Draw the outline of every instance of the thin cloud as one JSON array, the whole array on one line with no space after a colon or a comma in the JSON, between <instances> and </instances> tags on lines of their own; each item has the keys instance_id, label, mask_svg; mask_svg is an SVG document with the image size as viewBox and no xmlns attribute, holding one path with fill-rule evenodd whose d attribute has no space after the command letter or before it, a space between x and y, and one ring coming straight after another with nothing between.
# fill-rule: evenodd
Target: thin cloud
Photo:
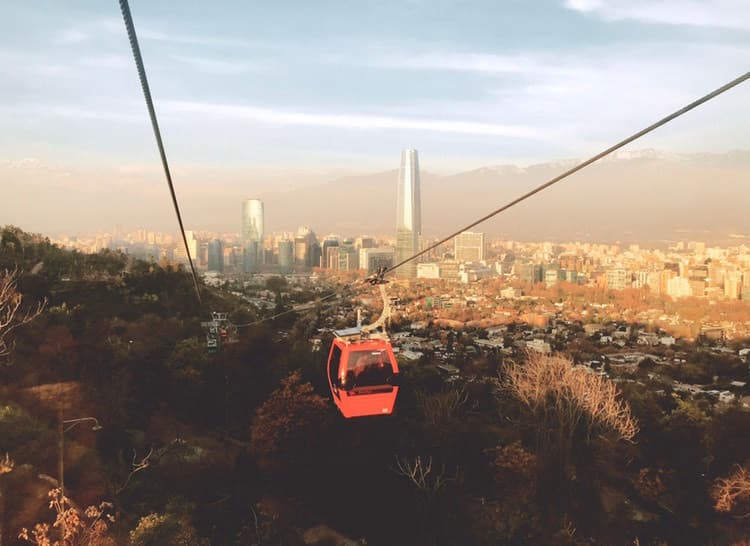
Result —
<instances>
[{"instance_id":1,"label":"thin cloud","mask_svg":"<svg viewBox=\"0 0 750 546\"><path fill-rule=\"evenodd\" d=\"M76 61L80 66L87 67L105 69L118 69L129 66L133 64L133 60L129 57L125 55L103 55L101 56L95 56L81 57Z\"/></svg>"},{"instance_id":2,"label":"thin cloud","mask_svg":"<svg viewBox=\"0 0 750 546\"><path fill-rule=\"evenodd\" d=\"M686 25L745 30L750 30L750 4L745 0L598 0L565 0L563 4L566 8L586 14L594 15L608 21L630 20L654 24Z\"/></svg>"},{"instance_id":3,"label":"thin cloud","mask_svg":"<svg viewBox=\"0 0 750 546\"><path fill-rule=\"evenodd\" d=\"M46 117L55 117L76 120L117 122L132 123L143 123L144 117L135 113L126 113L121 111L107 110L100 110L88 108L82 108L51 104L15 104L17 105L0 106L0 113L10 115L27 117L31 116Z\"/></svg>"},{"instance_id":4,"label":"thin cloud","mask_svg":"<svg viewBox=\"0 0 750 546\"><path fill-rule=\"evenodd\" d=\"M138 37L146 41L162 42L171 44L182 45L192 45L212 47L244 48L263 47L268 47L269 44L252 41L240 38L191 34L183 34L172 32L166 32L159 30L147 28L138 29Z\"/></svg>"},{"instance_id":5,"label":"thin cloud","mask_svg":"<svg viewBox=\"0 0 750 546\"><path fill-rule=\"evenodd\" d=\"M410 130L445 133L503 136L514 138L541 138L541 133L534 129L526 126L493 124L473 121L459 121L439 119L429 119L353 114L324 114L237 105L228 105L183 101L165 101L159 106L166 112L181 114L193 114L214 117L219 116L278 126L308 126L360 130Z\"/></svg>"},{"instance_id":6,"label":"thin cloud","mask_svg":"<svg viewBox=\"0 0 750 546\"><path fill-rule=\"evenodd\" d=\"M431 70L473 72L488 74L573 75L579 73L580 69L570 66L560 59L545 58L541 56L523 55L505 55L486 53L451 53L439 51L409 55L400 54L392 55L371 56L364 62L369 66L388 69ZM343 57L330 57L333 62L357 63L356 59L347 59Z\"/></svg>"},{"instance_id":7,"label":"thin cloud","mask_svg":"<svg viewBox=\"0 0 750 546\"><path fill-rule=\"evenodd\" d=\"M188 65L195 70L201 72L220 75L235 75L262 70L264 67L259 64L246 61L210 58L179 55L172 55L173 59Z\"/></svg>"},{"instance_id":8,"label":"thin cloud","mask_svg":"<svg viewBox=\"0 0 750 546\"><path fill-rule=\"evenodd\" d=\"M86 33L78 29L70 28L57 33L53 35L52 42L58 45L65 45L81 43L89 40L90 36Z\"/></svg>"},{"instance_id":9,"label":"thin cloud","mask_svg":"<svg viewBox=\"0 0 750 546\"><path fill-rule=\"evenodd\" d=\"M126 55L117 55L111 54L72 56L59 53L52 54L32 53L11 50L7 51L0 50L0 74L5 73L9 75L17 76L22 73L55 77L69 75L80 75L90 78L90 68L117 70L133 65L132 58Z\"/></svg>"},{"instance_id":10,"label":"thin cloud","mask_svg":"<svg viewBox=\"0 0 750 546\"><path fill-rule=\"evenodd\" d=\"M258 47L273 47L273 44L245 39L237 37L200 34L194 33L180 33L172 30L168 31L152 26L147 23L137 25L137 35L139 40L166 43L176 45L191 45L211 47L247 48ZM118 18L99 18L97 26L110 34L121 35L125 32L122 20Z\"/></svg>"},{"instance_id":11,"label":"thin cloud","mask_svg":"<svg viewBox=\"0 0 750 546\"><path fill-rule=\"evenodd\" d=\"M482 52L470 52L458 53L439 50L411 54L386 52L370 52L366 55L329 55L323 58L326 63L353 66L365 66L382 69L411 70L430 70L452 72L474 72L488 75L511 74L519 74L531 76L547 75L552 76L576 76L585 72L579 67L562 58L535 54L504 55Z\"/></svg>"}]
</instances>

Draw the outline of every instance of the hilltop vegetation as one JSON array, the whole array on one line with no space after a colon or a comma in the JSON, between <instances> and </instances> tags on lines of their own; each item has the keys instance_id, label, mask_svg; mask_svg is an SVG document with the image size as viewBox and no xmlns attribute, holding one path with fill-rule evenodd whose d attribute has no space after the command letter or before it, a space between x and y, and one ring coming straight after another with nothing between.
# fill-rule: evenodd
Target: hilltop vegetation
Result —
<instances>
[{"instance_id":1,"label":"hilltop vegetation","mask_svg":"<svg viewBox=\"0 0 750 546\"><path fill-rule=\"evenodd\" d=\"M15 348L0 372L0 454L9 454L0 464L0 544L18 544L20 528L54 520L46 493L59 486L59 419L96 418L102 430L92 430L91 421L69 423L64 433L65 509L77 510L86 523L107 522L101 534L71 539L64 544L193 545L342 544L346 536L384 545L605 544L738 544L750 537L745 511L750 493L743 465L750 454L750 414L737 405L719 411L708 402L650 388L647 381L623 383L621 391L606 380L571 367L567 359L539 357L512 364L496 353L489 362L467 361L457 381L445 381L429 358L403 365L402 389L396 416L344 422L330 403L324 371L326 350L313 351L309 338L336 309L318 307L288 324L268 322L241 330L240 341L210 355L200 323L211 308L247 320L256 316L241 300L221 291L204 289L205 307L198 307L189 275L179 267L135 261L120 253L76 254L52 246L45 238L5 227L0 246L0 271L17 269L23 311L47 300L42 315L14 332ZM99 510L83 517L83 508L91 504Z\"/></svg>"}]
</instances>

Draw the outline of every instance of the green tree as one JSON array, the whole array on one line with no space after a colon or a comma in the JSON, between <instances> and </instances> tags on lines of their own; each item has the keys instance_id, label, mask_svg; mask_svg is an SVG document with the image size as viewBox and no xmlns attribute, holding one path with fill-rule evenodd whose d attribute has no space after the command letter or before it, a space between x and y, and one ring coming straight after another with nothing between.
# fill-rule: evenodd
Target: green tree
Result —
<instances>
[{"instance_id":1,"label":"green tree","mask_svg":"<svg viewBox=\"0 0 750 546\"><path fill-rule=\"evenodd\" d=\"M283 290L287 288L288 284L285 278L280 276L274 276L266 279L266 289L271 291L275 293L278 297Z\"/></svg>"}]
</instances>

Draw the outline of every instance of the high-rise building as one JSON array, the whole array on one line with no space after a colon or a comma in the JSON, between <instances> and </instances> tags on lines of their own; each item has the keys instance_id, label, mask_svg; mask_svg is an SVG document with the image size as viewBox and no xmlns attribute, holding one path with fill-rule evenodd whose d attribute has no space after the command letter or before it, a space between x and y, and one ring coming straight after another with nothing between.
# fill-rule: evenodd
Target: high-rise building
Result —
<instances>
[{"instance_id":1,"label":"high-rise building","mask_svg":"<svg viewBox=\"0 0 750 546\"><path fill-rule=\"evenodd\" d=\"M627 271L621 268L609 269L606 273L607 277L607 287L611 290L624 290L625 288L629 288L632 283Z\"/></svg>"},{"instance_id":2,"label":"high-rise building","mask_svg":"<svg viewBox=\"0 0 750 546\"><path fill-rule=\"evenodd\" d=\"M187 249L189 250L190 256L195 266L197 266L198 260L198 241L193 231L191 230L185 230L185 237L187 241ZM176 246L174 252L174 257L177 261L188 264L188 255L183 242L181 241Z\"/></svg>"},{"instance_id":3,"label":"high-rise building","mask_svg":"<svg viewBox=\"0 0 750 546\"><path fill-rule=\"evenodd\" d=\"M359 256L353 245L353 241L350 239L344 239L338 249L339 261L337 269L346 271L358 269L359 263Z\"/></svg>"},{"instance_id":4,"label":"high-rise building","mask_svg":"<svg viewBox=\"0 0 750 546\"><path fill-rule=\"evenodd\" d=\"M555 266L551 266L544 269L544 280L545 284L548 288L556 284L560 279L559 269Z\"/></svg>"},{"instance_id":5,"label":"high-rise building","mask_svg":"<svg viewBox=\"0 0 750 546\"><path fill-rule=\"evenodd\" d=\"M681 276L676 276L668 280L666 292L670 297L677 298L688 297L693 295L689 279Z\"/></svg>"},{"instance_id":6,"label":"high-rise building","mask_svg":"<svg viewBox=\"0 0 750 546\"><path fill-rule=\"evenodd\" d=\"M480 262L484 260L484 233L467 232L463 232L454 238L454 255L456 260L460 262Z\"/></svg>"},{"instance_id":7,"label":"high-rise building","mask_svg":"<svg viewBox=\"0 0 750 546\"><path fill-rule=\"evenodd\" d=\"M315 234L308 226L300 226L294 239L294 262L296 266L303 267L311 267L319 265L320 255L320 247Z\"/></svg>"},{"instance_id":8,"label":"high-rise building","mask_svg":"<svg viewBox=\"0 0 750 546\"><path fill-rule=\"evenodd\" d=\"M542 282L545 280L545 275L543 266L541 264L527 263L517 263L516 264L518 272L517 273L521 281L532 284Z\"/></svg>"},{"instance_id":9,"label":"high-rise building","mask_svg":"<svg viewBox=\"0 0 750 546\"><path fill-rule=\"evenodd\" d=\"M242 213L242 227L243 263L243 271L247 273L257 272L260 268L263 262L264 211L263 202L258 199L248 199L243 202Z\"/></svg>"},{"instance_id":10,"label":"high-rise building","mask_svg":"<svg viewBox=\"0 0 750 546\"><path fill-rule=\"evenodd\" d=\"M323 262L321 266L333 270L339 270L340 266L340 247L329 247L321 259L322 263Z\"/></svg>"},{"instance_id":11,"label":"high-rise building","mask_svg":"<svg viewBox=\"0 0 750 546\"><path fill-rule=\"evenodd\" d=\"M419 251L419 240L421 233L421 199L418 157L417 150L407 149L402 152L397 194L397 216L395 261L400 262L410 257ZM416 278L416 262L410 262L400 267L396 272L396 276L403 278Z\"/></svg>"},{"instance_id":12,"label":"high-rise building","mask_svg":"<svg viewBox=\"0 0 750 546\"><path fill-rule=\"evenodd\" d=\"M358 249L367 248L371 248L375 247L375 240L371 237L366 237L357 237L355 241L355 248Z\"/></svg>"},{"instance_id":13,"label":"high-rise building","mask_svg":"<svg viewBox=\"0 0 750 546\"><path fill-rule=\"evenodd\" d=\"M359 268L366 270L368 274L377 272L381 268L385 267L388 268L394 265L394 249L391 247L377 247L373 248L359 249Z\"/></svg>"},{"instance_id":14,"label":"high-rise building","mask_svg":"<svg viewBox=\"0 0 750 546\"><path fill-rule=\"evenodd\" d=\"M743 272L742 277L742 281L740 289L740 299L744 301L750 301L750 270L748 270Z\"/></svg>"},{"instance_id":15,"label":"high-rise building","mask_svg":"<svg viewBox=\"0 0 750 546\"><path fill-rule=\"evenodd\" d=\"M321 254L322 256L321 246L317 239L313 238L310 243L308 259L307 264L310 267L319 267L321 262Z\"/></svg>"},{"instance_id":16,"label":"high-rise building","mask_svg":"<svg viewBox=\"0 0 750 546\"><path fill-rule=\"evenodd\" d=\"M739 299L742 292L742 274L738 271L728 271L724 281L724 296L730 299Z\"/></svg>"},{"instance_id":17,"label":"high-rise building","mask_svg":"<svg viewBox=\"0 0 750 546\"><path fill-rule=\"evenodd\" d=\"M238 266L238 257L241 251L232 246L226 246L223 250L223 259L224 267L234 268Z\"/></svg>"},{"instance_id":18,"label":"high-rise building","mask_svg":"<svg viewBox=\"0 0 750 546\"><path fill-rule=\"evenodd\" d=\"M208 243L208 271L223 272L224 270L224 257L223 244L220 239L214 239Z\"/></svg>"},{"instance_id":19,"label":"high-rise building","mask_svg":"<svg viewBox=\"0 0 750 546\"><path fill-rule=\"evenodd\" d=\"M294 264L298 266L305 266L307 261L308 249L308 241L306 237L297 235L294 240Z\"/></svg>"},{"instance_id":20,"label":"high-rise building","mask_svg":"<svg viewBox=\"0 0 750 546\"><path fill-rule=\"evenodd\" d=\"M196 264L202 267L207 267L208 259L208 242L198 242L197 247L197 254L198 258Z\"/></svg>"},{"instance_id":21,"label":"high-rise building","mask_svg":"<svg viewBox=\"0 0 750 546\"><path fill-rule=\"evenodd\" d=\"M290 240L283 240L278 242L278 261L281 273L287 273L291 272L294 266L294 242Z\"/></svg>"},{"instance_id":22,"label":"high-rise building","mask_svg":"<svg viewBox=\"0 0 750 546\"><path fill-rule=\"evenodd\" d=\"M339 243L338 239L331 237L327 237L322 244L321 252L320 267L334 269L338 269L338 251ZM331 263L333 262L332 255L332 251L335 251L336 257L336 261L335 259L336 266L332 267Z\"/></svg>"}]
</instances>

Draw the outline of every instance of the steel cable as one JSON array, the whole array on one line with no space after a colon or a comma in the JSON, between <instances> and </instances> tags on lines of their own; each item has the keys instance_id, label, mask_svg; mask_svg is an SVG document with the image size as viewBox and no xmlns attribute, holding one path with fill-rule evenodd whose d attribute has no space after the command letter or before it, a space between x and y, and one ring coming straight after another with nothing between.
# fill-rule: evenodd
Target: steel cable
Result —
<instances>
[{"instance_id":1,"label":"steel cable","mask_svg":"<svg viewBox=\"0 0 750 546\"><path fill-rule=\"evenodd\" d=\"M150 90L129 6L128 0L119 0L121 10L139 77L162 163L182 237L191 271L194 286L199 306L202 302L197 274L190 251L176 194L170 171Z\"/></svg>"}]
</instances>

